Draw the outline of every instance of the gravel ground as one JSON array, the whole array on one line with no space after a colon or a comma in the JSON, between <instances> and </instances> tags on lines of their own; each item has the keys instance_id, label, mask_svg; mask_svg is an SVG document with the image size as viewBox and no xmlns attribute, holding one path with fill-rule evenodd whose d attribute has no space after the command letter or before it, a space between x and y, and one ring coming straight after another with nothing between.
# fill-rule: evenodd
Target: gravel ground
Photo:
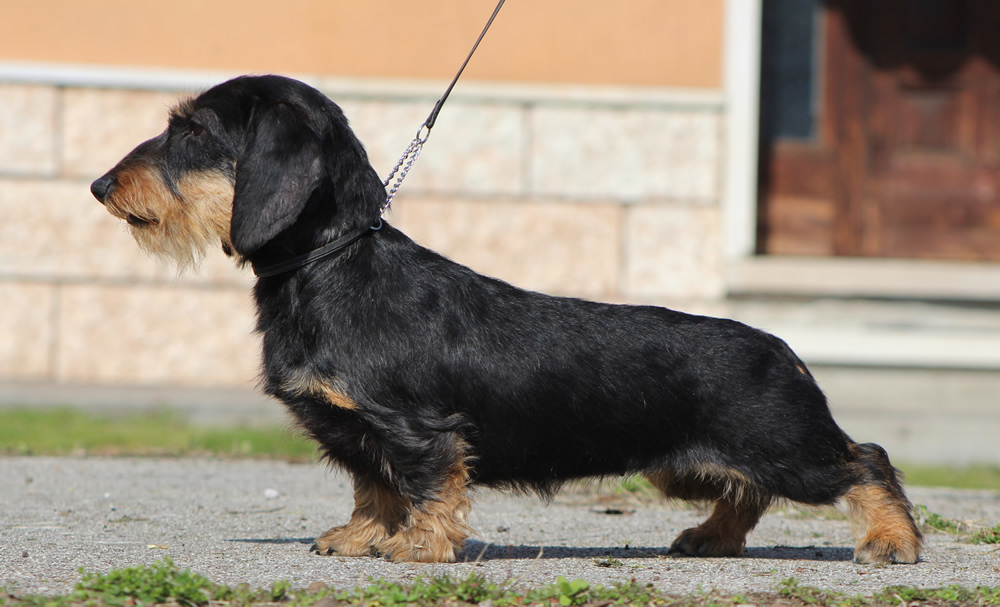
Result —
<instances>
[{"instance_id":1,"label":"gravel ground","mask_svg":"<svg viewBox=\"0 0 1000 607\"><path fill-rule=\"evenodd\" d=\"M748 548L742 558L703 559L666 556L666 548L679 532L702 521L704 513L682 505L653 500L617 497L606 492L570 490L548 505L535 498L476 491L470 520L475 530L461 556L465 563L420 565L391 563L378 558L321 557L307 552L313 537L333 525L346 523L352 504L349 480L318 465L265 461L194 459L0 457L0 585L8 584L17 594L66 592L79 580L79 568L100 572L147 563L169 555L178 566L199 572L216 582L264 587L284 578L299 588L318 580L338 588L354 588L373 576L399 580L445 573L464 578L472 570L498 581L515 578L525 585L547 584L562 576L608 585L628 579L652 583L670 593L716 589L728 592L770 591L784 578L796 577L801 583L861 595L895 584L935 587L949 584L1000 586L1000 547L966 544L947 534L929 533L922 561L915 565L868 566L853 564L849 522L834 511L779 509L767 514L748 540ZM1000 523L1000 494L989 492L909 488L910 499L945 517L988 526Z\"/></svg>"}]
</instances>

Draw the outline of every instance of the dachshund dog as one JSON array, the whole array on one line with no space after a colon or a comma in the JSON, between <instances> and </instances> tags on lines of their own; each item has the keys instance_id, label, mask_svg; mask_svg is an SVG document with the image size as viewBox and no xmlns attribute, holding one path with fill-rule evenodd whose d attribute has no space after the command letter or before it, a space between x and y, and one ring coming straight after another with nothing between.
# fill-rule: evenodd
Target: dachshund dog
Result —
<instances>
[{"instance_id":1,"label":"dachshund dog","mask_svg":"<svg viewBox=\"0 0 1000 607\"><path fill-rule=\"evenodd\" d=\"M141 144L90 188L111 214L125 221L140 247L185 266L194 263L213 245L258 273L254 294L263 346L262 389L284 403L327 460L353 475L355 506L349 521L318 536L312 549L318 553L355 556L379 554L397 561L454 561L468 534L469 488L474 485L551 495L565 480L639 473L670 498L713 501L714 509L703 525L681 532L669 551L698 556L738 556L749 532L776 498L818 506L847 502L857 537L855 560L862 563L917 562L922 541L897 471L879 445L854 443L834 422L823 394L801 360L778 338L734 321L690 315L660 307L606 304L527 291L477 273L419 245L379 218L387 193L340 108L314 88L280 76L234 78L174 107L165 132Z\"/></svg>"}]
</instances>

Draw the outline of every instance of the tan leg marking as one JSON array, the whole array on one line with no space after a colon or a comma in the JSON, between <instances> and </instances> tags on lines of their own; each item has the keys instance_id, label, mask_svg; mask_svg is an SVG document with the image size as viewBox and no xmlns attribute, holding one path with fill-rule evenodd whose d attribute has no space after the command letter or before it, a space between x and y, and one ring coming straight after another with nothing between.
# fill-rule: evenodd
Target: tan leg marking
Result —
<instances>
[{"instance_id":1,"label":"tan leg marking","mask_svg":"<svg viewBox=\"0 0 1000 607\"><path fill-rule=\"evenodd\" d=\"M859 563L916 563L919 557L922 541L922 535L909 513L910 507L909 503L881 487L872 485L858 485L848 490L844 497L850 509L853 533L858 540L855 549L855 561Z\"/></svg>"},{"instance_id":2,"label":"tan leg marking","mask_svg":"<svg viewBox=\"0 0 1000 607\"><path fill-rule=\"evenodd\" d=\"M468 469L463 460L452 468L442 490L435 497L410 510L409 517L405 524L399 531L377 546L379 550L395 561L436 562L453 562L464 541L471 531L467 523L467 516L472 506L467 494L469 479Z\"/></svg>"},{"instance_id":3,"label":"tan leg marking","mask_svg":"<svg viewBox=\"0 0 1000 607\"><path fill-rule=\"evenodd\" d=\"M406 517L406 513L410 506L409 500L380 481L364 477L356 477L354 482L355 494L355 506L349 522L345 525L332 528L316 539L313 549L321 554L335 554L345 556L364 556L376 553L378 545L397 532Z\"/></svg>"},{"instance_id":4,"label":"tan leg marking","mask_svg":"<svg viewBox=\"0 0 1000 607\"><path fill-rule=\"evenodd\" d=\"M645 478L667 497L695 501L727 498L737 504L748 498L755 498L755 484L740 471L715 464L698 464L688 469L680 471L667 467L651 470L644 473Z\"/></svg>"},{"instance_id":5,"label":"tan leg marking","mask_svg":"<svg viewBox=\"0 0 1000 607\"><path fill-rule=\"evenodd\" d=\"M358 409L357 403L347 394L342 382L338 378L321 379L307 372L299 372L294 374L292 378L283 383L283 389L294 394L303 395L313 395L339 408L350 410Z\"/></svg>"},{"instance_id":6,"label":"tan leg marking","mask_svg":"<svg viewBox=\"0 0 1000 607\"><path fill-rule=\"evenodd\" d=\"M767 506L748 500L738 503L725 498L717 502L710 517L698 527L687 529L680 534L671 546L670 551L702 557L735 557L741 555L745 546L746 536L756 525Z\"/></svg>"},{"instance_id":7,"label":"tan leg marking","mask_svg":"<svg viewBox=\"0 0 1000 607\"><path fill-rule=\"evenodd\" d=\"M666 467L649 471L644 476L667 497L696 501L715 501L713 513L702 525L683 531L671 545L670 552L712 557L739 556L743 552L747 535L755 526L772 501L772 497L764 493L745 475L737 470L714 464L699 464L687 470L679 471Z\"/></svg>"}]
</instances>

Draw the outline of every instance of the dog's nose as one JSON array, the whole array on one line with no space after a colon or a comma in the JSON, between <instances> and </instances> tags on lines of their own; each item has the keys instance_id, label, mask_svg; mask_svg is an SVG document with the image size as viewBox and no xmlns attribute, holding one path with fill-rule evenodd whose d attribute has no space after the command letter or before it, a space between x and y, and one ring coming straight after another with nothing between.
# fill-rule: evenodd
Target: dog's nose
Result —
<instances>
[{"instance_id":1,"label":"dog's nose","mask_svg":"<svg viewBox=\"0 0 1000 607\"><path fill-rule=\"evenodd\" d=\"M103 204L113 185L114 181L112 177L105 175L93 182L90 187L90 190L94 197Z\"/></svg>"}]
</instances>

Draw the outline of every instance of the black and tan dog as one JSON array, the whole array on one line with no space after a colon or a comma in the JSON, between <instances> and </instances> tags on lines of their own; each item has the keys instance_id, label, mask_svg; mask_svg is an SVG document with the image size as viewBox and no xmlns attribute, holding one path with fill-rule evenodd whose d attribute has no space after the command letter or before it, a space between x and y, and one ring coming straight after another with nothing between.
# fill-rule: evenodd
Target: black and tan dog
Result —
<instances>
[{"instance_id":1,"label":"black and tan dog","mask_svg":"<svg viewBox=\"0 0 1000 607\"><path fill-rule=\"evenodd\" d=\"M668 497L716 503L706 523L681 533L670 550L700 556L739 556L747 534L774 500L783 498L807 504L847 502L858 538L854 558L860 562L916 562L923 542L895 470L879 445L853 443L832 419L824 395L796 355L778 338L730 320L691 316L659 307L612 305L529 292L476 273L418 245L379 218L386 191L340 109L319 92L295 80L268 76L236 78L175 107L165 133L140 145L90 188L110 213L126 221L141 247L187 266L220 240L225 251L260 274L254 291L263 343L263 382L266 392L283 401L329 460L354 476L355 508L348 523L321 534L313 548L322 554L363 555L381 553L399 561L452 561L467 535L471 484L551 494L567 479L641 472Z\"/></svg>"}]
</instances>

